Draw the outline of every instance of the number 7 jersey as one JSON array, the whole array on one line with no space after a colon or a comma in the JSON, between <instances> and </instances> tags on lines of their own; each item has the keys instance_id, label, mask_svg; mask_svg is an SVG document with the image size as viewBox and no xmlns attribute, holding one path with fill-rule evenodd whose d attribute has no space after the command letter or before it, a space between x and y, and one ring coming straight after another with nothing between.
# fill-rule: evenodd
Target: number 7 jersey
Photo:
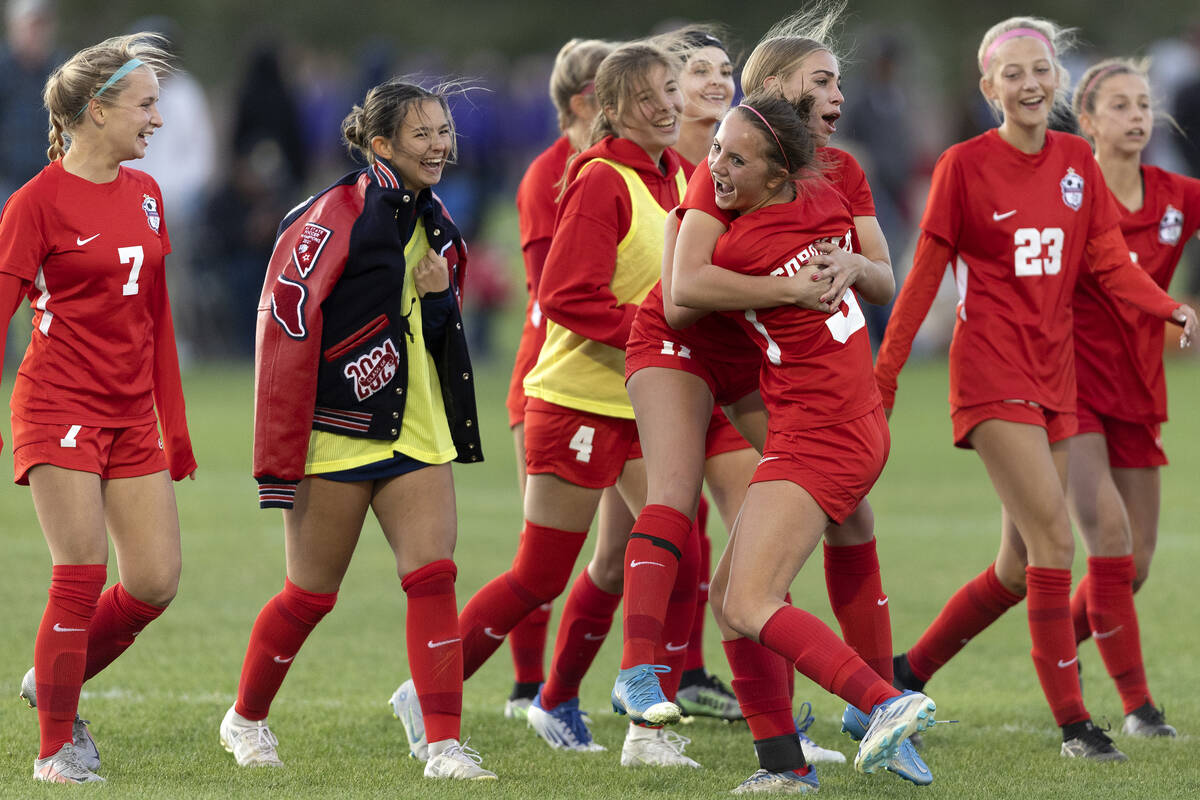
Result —
<instances>
[{"instance_id":1,"label":"number 7 jersey","mask_svg":"<svg viewBox=\"0 0 1200 800\"><path fill-rule=\"evenodd\" d=\"M11 404L13 413L31 421L103 427L124 427L154 422L156 402L173 475L193 464L186 428L173 329L165 284L164 257L170 249L158 186L148 174L122 166L115 181L98 185L66 172L60 159L47 166L9 199L0 218L0 270L27 282L29 299L34 310L32 339L15 381Z\"/></svg>"},{"instance_id":2,"label":"number 7 jersey","mask_svg":"<svg viewBox=\"0 0 1200 800\"><path fill-rule=\"evenodd\" d=\"M1118 226L1118 213L1086 141L1076 136L1049 131L1040 152L1028 155L1007 144L995 129L947 149L936 165L921 228L951 246L957 253L954 272L959 298L954 336L950 353L951 406L961 407L1008 399L1032 400L1057 411L1075 410L1071 298L1089 240Z\"/></svg>"}]
</instances>

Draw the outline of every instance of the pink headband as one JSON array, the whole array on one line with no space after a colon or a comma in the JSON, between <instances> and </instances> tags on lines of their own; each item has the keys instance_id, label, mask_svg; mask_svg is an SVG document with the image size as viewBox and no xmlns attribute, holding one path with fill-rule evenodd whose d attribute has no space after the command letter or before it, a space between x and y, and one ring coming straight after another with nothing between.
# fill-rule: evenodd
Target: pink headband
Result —
<instances>
[{"instance_id":1,"label":"pink headband","mask_svg":"<svg viewBox=\"0 0 1200 800\"><path fill-rule=\"evenodd\" d=\"M772 127L762 114L757 110L750 106L743 103L737 107L749 110L757 116L764 124L775 140L782 156L783 156L787 170L790 174L791 170L790 162L786 154L778 137Z\"/></svg>"},{"instance_id":2,"label":"pink headband","mask_svg":"<svg viewBox=\"0 0 1200 800\"><path fill-rule=\"evenodd\" d=\"M1008 30L998 35L984 52L983 65L984 70L988 67L995 50L1001 44L1011 39L1023 36L1037 39L1045 44L1053 56L1055 52L1053 44L1042 32L1034 29L1021 27Z\"/></svg>"},{"instance_id":3,"label":"pink headband","mask_svg":"<svg viewBox=\"0 0 1200 800\"><path fill-rule=\"evenodd\" d=\"M1119 70L1127 70L1128 68L1123 64L1109 64L1111 65L1097 71L1088 81L1080 95L1081 100L1081 104L1086 103L1088 94L1095 89L1102 78L1110 75Z\"/></svg>"}]
</instances>

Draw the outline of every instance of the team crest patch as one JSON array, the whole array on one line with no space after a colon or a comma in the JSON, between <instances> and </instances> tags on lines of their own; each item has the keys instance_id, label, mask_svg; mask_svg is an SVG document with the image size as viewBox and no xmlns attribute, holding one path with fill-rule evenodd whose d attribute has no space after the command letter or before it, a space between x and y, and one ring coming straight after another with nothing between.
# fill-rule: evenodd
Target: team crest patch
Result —
<instances>
[{"instance_id":1,"label":"team crest patch","mask_svg":"<svg viewBox=\"0 0 1200 800\"><path fill-rule=\"evenodd\" d=\"M314 267L322 250L332 233L329 229L311 222L306 223L300 235L299 240L293 249L292 257L301 278L306 278Z\"/></svg>"},{"instance_id":2,"label":"team crest patch","mask_svg":"<svg viewBox=\"0 0 1200 800\"><path fill-rule=\"evenodd\" d=\"M378 392L391 381L396 374L399 362L398 353L394 341L389 337L380 344L372 348L368 352L353 359L344 367L343 375L352 382L356 397L361 402Z\"/></svg>"},{"instance_id":3,"label":"team crest patch","mask_svg":"<svg viewBox=\"0 0 1200 800\"><path fill-rule=\"evenodd\" d=\"M1168 204L1159 225L1159 242L1168 245L1176 245L1181 240L1184 217L1181 211Z\"/></svg>"},{"instance_id":4,"label":"team crest patch","mask_svg":"<svg viewBox=\"0 0 1200 800\"><path fill-rule=\"evenodd\" d=\"M271 299L271 310L274 318L292 339L305 340L308 334L304 315L307 290L304 284L291 281L280 275L272 292Z\"/></svg>"},{"instance_id":5,"label":"team crest patch","mask_svg":"<svg viewBox=\"0 0 1200 800\"><path fill-rule=\"evenodd\" d=\"M1083 199L1084 179L1069 166L1066 174L1060 182L1063 202L1074 211L1078 211L1082 207Z\"/></svg>"},{"instance_id":6,"label":"team crest patch","mask_svg":"<svg viewBox=\"0 0 1200 800\"><path fill-rule=\"evenodd\" d=\"M159 233L161 224L161 215L158 208L158 203L156 198L148 194L143 194L143 198L141 206L146 215L148 223L152 230L157 234Z\"/></svg>"}]
</instances>

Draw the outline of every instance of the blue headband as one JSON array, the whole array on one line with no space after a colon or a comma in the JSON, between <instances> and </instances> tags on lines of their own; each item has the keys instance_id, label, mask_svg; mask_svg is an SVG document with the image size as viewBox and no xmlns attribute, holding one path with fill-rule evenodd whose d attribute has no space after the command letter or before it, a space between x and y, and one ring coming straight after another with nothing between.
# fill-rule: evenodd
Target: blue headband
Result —
<instances>
[{"instance_id":1,"label":"blue headband","mask_svg":"<svg viewBox=\"0 0 1200 800\"><path fill-rule=\"evenodd\" d=\"M138 67L144 65L144 62L137 58L131 58L114 73L85 104L77 113L73 119L73 121L81 116L90 104L91 99L95 99L101 95L118 81Z\"/></svg>"}]
</instances>

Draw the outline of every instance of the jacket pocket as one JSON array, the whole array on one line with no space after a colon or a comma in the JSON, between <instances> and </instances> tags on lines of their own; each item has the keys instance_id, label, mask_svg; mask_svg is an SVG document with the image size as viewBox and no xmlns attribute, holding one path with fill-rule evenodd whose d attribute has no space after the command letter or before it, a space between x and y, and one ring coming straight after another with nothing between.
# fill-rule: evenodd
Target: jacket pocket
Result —
<instances>
[{"instance_id":1,"label":"jacket pocket","mask_svg":"<svg viewBox=\"0 0 1200 800\"><path fill-rule=\"evenodd\" d=\"M388 327L389 321L386 315L381 314L354 333L342 341L333 345L323 353L325 361L332 362L337 360L351 351L361 344L369 340Z\"/></svg>"}]
</instances>

